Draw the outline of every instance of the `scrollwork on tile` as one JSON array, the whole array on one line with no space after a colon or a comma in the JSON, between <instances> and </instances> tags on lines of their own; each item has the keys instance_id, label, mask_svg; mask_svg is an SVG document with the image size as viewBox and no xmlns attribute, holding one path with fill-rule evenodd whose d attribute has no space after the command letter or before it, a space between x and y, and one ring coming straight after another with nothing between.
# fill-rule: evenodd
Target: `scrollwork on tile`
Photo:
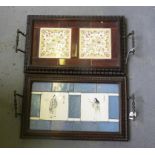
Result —
<instances>
[{"instance_id":1,"label":"scrollwork on tile","mask_svg":"<svg viewBox=\"0 0 155 155\"><path fill-rule=\"evenodd\" d=\"M71 48L71 29L69 28L41 28L40 31L40 36L39 53L39 58L70 58Z\"/></svg>"},{"instance_id":2,"label":"scrollwork on tile","mask_svg":"<svg viewBox=\"0 0 155 155\"><path fill-rule=\"evenodd\" d=\"M79 57L82 59L111 59L112 56L111 51L111 29L109 28L80 28L80 35L79 52Z\"/></svg>"}]
</instances>

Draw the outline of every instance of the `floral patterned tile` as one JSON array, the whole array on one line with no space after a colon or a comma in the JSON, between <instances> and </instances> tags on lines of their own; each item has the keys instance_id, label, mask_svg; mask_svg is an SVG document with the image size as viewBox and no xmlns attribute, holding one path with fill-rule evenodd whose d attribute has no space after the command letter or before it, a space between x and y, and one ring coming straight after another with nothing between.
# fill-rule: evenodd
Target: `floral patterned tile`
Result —
<instances>
[{"instance_id":1,"label":"floral patterned tile","mask_svg":"<svg viewBox=\"0 0 155 155\"><path fill-rule=\"evenodd\" d=\"M41 28L40 31L40 36L39 53L39 58L70 58L71 56L71 28Z\"/></svg>"},{"instance_id":2,"label":"floral patterned tile","mask_svg":"<svg viewBox=\"0 0 155 155\"><path fill-rule=\"evenodd\" d=\"M80 28L80 35L79 52L79 57L82 59L111 59L112 56L111 51L111 29L109 28Z\"/></svg>"}]
</instances>

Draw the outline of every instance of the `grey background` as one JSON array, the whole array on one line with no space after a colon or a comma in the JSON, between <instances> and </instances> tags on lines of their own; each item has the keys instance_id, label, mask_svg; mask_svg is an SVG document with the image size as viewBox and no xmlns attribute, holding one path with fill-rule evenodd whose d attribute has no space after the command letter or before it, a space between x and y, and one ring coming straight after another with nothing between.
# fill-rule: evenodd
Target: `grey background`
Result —
<instances>
[{"instance_id":1,"label":"grey background","mask_svg":"<svg viewBox=\"0 0 155 155\"><path fill-rule=\"evenodd\" d=\"M155 147L155 82L154 78L155 74L155 52L154 48L155 42L155 7L0 7L0 147ZM22 53L15 53L15 47L16 29L19 28L24 31L26 30L26 16L29 14L33 14L40 15L38 14L51 15L124 15L128 21L128 31L135 30L136 34L136 53L134 57L130 57L129 71L130 83L130 94L135 93L137 106L138 116L137 120L134 122L130 122L130 139L128 142L96 141L77 141L65 140L25 139L19 139L20 131L20 118L14 118L13 99L13 90L17 89L18 93L22 93L24 76L23 73L23 67L24 57ZM24 44L24 40L21 41L22 47Z\"/></svg>"}]
</instances>

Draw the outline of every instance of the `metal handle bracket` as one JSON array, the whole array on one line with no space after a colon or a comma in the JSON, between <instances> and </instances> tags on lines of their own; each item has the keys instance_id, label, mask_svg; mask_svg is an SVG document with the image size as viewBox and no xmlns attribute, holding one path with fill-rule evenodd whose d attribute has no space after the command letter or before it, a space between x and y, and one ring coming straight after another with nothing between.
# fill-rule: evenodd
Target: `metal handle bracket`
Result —
<instances>
[{"instance_id":1,"label":"metal handle bracket","mask_svg":"<svg viewBox=\"0 0 155 155\"><path fill-rule=\"evenodd\" d=\"M17 93L15 89L14 94L14 105L15 115L16 119L18 116L21 116L21 112L18 112L18 105L19 103L17 101L17 97L22 98L23 98L23 95Z\"/></svg>"},{"instance_id":2,"label":"metal handle bracket","mask_svg":"<svg viewBox=\"0 0 155 155\"><path fill-rule=\"evenodd\" d=\"M125 62L127 65L128 61L130 55L134 55L136 51L135 48L135 38L134 33L135 35L134 31L133 31L129 33L126 38L127 38L127 39L131 37L132 43L132 47L128 52L126 58L126 62Z\"/></svg>"},{"instance_id":3,"label":"metal handle bracket","mask_svg":"<svg viewBox=\"0 0 155 155\"><path fill-rule=\"evenodd\" d=\"M25 51L19 48L18 49L19 43L19 36L22 35L24 37L26 37L26 34L25 34L21 31L18 29L17 29L16 42L16 48L15 49L16 53L19 51L23 53L25 53Z\"/></svg>"}]
</instances>

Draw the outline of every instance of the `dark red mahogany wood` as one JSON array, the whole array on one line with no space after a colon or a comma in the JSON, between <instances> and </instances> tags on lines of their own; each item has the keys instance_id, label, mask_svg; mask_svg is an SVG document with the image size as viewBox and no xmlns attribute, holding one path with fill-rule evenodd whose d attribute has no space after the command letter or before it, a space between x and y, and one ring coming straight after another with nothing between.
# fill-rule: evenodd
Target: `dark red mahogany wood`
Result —
<instances>
[{"instance_id":1,"label":"dark red mahogany wood","mask_svg":"<svg viewBox=\"0 0 155 155\"><path fill-rule=\"evenodd\" d=\"M99 70L103 75L110 75L115 74L115 72L119 75L124 75L126 71L125 63L126 51L126 29L125 18L122 16L37 16L29 15L27 21L27 26L26 49L25 72L31 73L48 73L57 74L58 72L64 74L88 74L88 72L92 74L97 74ZM74 56L75 49L77 44L78 46L79 36L79 28L111 28L112 34L112 59L80 59ZM71 53L72 57L69 59L65 59L65 65L59 65L59 59L55 58L38 58L39 40L39 35L41 26L42 27L68 28L66 27L72 28L72 38Z\"/></svg>"}]
</instances>

